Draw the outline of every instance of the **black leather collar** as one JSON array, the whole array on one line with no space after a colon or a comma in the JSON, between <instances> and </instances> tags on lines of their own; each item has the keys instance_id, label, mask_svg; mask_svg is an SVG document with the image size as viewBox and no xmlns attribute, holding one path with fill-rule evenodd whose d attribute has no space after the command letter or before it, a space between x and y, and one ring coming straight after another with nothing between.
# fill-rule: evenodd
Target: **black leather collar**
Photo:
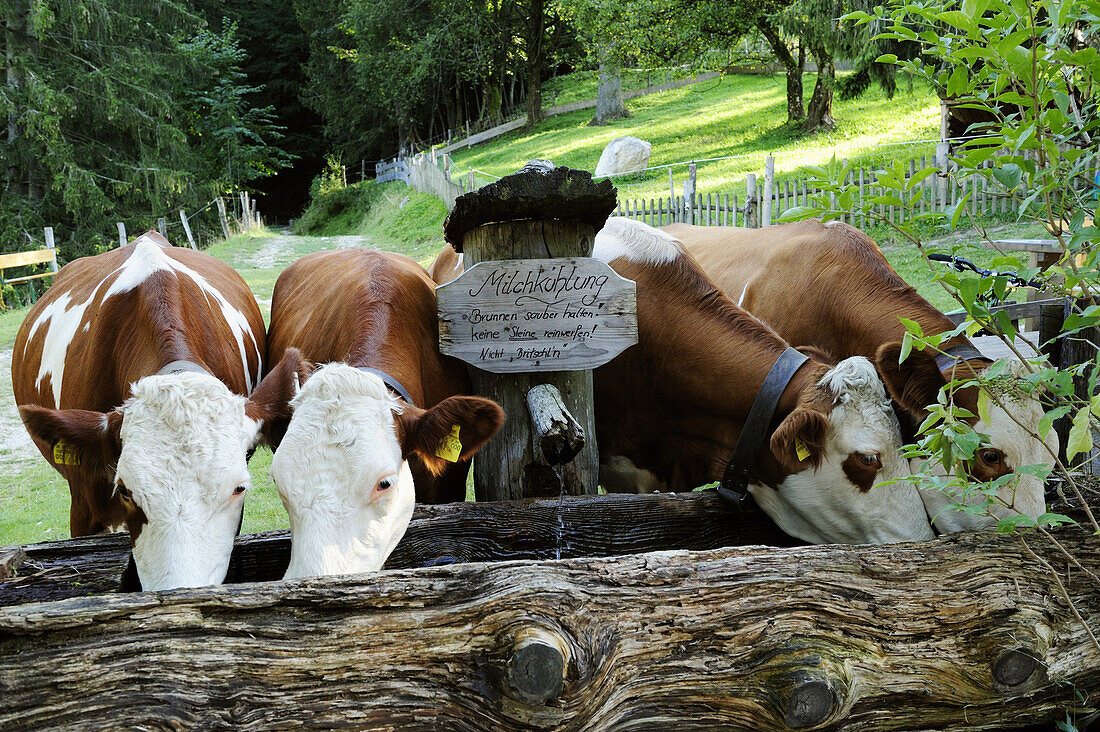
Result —
<instances>
[{"instance_id":1,"label":"black leather collar","mask_svg":"<svg viewBox=\"0 0 1100 732\"><path fill-rule=\"evenodd\" d=\"M794 374L809 358L792 347L788 347L779 357L772 367L759 390L744 424L718 489L719 496L736 506L746 499L749 473L756 454L764 443L779 400Z\"/></svg>"},{"instance_id":2,"label":"black leather collar","mask_svg":"<svg viewBox=\"0 0 1100 732\"><path fill-rule=\"evenodd\" d=\"M987 362L993 362L990 358L981 353L978 349L971 344L967 343L947 348L941 353L937 353L934 358L938 369L942 372L956 365L959 361L976 360L981 360Z\"/></svg>"},{"instance_id":3,"label":"black leather collar","mask_svg":"<svg viewBox=\"0 0 1100 732\"><path fill-rule=\"evenodd\" d=\"M382 379L386 386L410 405L416 406L408 391L394 378L383 371L367 367L356 367L358 370L375 375Z\"/></svg>"},{"instance_id":4,"label":"black leather collar","mask_svg":"<svg viewBox=\"0 0 1100 732\"><path fill-rule=\"evenodd\" d=\"M174 374L184 372L200 373L209 375L211 373L198 364L194 362L186 360L176 360L167 364L158 371L156 375Z\"/></svg>"}]
</instances>

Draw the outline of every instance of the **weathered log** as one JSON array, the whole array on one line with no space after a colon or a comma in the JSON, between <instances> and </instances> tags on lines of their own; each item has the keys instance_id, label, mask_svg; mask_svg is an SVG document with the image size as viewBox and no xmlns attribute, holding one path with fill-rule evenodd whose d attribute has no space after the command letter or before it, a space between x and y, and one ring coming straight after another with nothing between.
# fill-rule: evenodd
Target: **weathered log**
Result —
<instances>
[{"instance_id":1,"label":"weathered log","mask_svg":"<svg viewBox=\"0 0 1100 732\"><path fill-rule=\"evenodd\" d=\"M55 729L232 727L245 730L292 726L459 730L568 729L784 730L814 726L835 730L986 730L1063 720L1067 711L1094 715L1100 695L1100 650L1076 616L1074 608L1098 631L1095 610L1100 607L1100 541L1078 528L1065 528L1055 536L1076 563L1043 537L968 533L919 544L679 551L593 559L453 565L311 580L85 598L0 609L0 729ZM560 657L561 689L554 687Z\"/></svg>"},{"instance_id":2,"label":"weathered log","mask_svg":"<svg viewBox=\"0 0 1100 732\"><path fill-rule=\"evenodd\" d=\"M26 559L26 555L24 551L21 547L12 547L8 548L0 549L0 581L13 576Z\"/></svg>"},{"instance_id":3,"label":"weathered log","mask_svg":"<svg viewBox=\"0 0 1100 732\"><path fill-rule=\"evenodd\" d=\"M418 505L408 531L385 565L387 569L404 568L463 562L607 556L667 549L706 549L745 544L796 545L802 543L787 536L750 501L740 512L721 501L713 491L642 496L616 495L481 504L461 503L434 506ZM56 600L115 591L128 558L129 534L120 533L27 546L27 561L18 578L0 584L0 606ZM255 582L281 579L289 562L290 538L286 530L237 537L227 577L227 582Z\"/></svg>"},{"instance_id":4,"label":"weathered log","mask_svg":"<svg viewBox=\"0 0 1100 732\"><path fill-rule=\"evenodd\" d=\"M551 384L539 384L528 391L526 399L534 431L534 436L538 439L543 457L549 465L556 465L569 462L579 453L585 443L585 435L583 429L564 404L560 392Z\"/></svg>"},{"instance_id":5,"label":"weathered log","mask_svg":"<svg viewBox=\"0 0 1100 732\"><path fill-rule=\"evenodd\" d=\"M595 231L600 230L617 205L616 190L608 179L594 182L590 173L563 167L557 168L547 161L533 160L518 173L537 171L539 175L511 175L457 198L453 209L444 222L444 237L459 252L463 252L466 233L487 223L524 220L564 220L583 223Z\"/></svg>"}]
</instances>

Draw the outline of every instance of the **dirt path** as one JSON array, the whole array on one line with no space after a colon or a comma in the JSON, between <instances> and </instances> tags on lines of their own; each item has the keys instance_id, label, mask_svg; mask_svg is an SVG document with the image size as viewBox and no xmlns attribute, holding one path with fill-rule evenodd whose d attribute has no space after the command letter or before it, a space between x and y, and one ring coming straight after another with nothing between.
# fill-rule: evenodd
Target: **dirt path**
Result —
<instances>
[{"instance_id":1,"label":"dirt path","mask_svg":"<svg viewBox=\"0 0 1100 732\"><path fill-rule=\"evenodd\" d=\"M3 396L0 402L0 474L7 475L11 469L16 469L41 458L40 454L23 426L15 404L11 384L11 364L13 351L10 347L0 352L0 383L3 389Z\"/></svg>"}]
</instances>

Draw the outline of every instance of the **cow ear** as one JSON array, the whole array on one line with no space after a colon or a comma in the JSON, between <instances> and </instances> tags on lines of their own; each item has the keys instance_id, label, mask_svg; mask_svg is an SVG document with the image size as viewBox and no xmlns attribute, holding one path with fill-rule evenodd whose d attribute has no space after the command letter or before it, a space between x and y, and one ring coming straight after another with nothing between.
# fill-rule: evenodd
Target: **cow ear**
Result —
<instances>
[{"instance_id":1,"label":"cow ear","mask_svg":"<svg viewBox=\"0 0 1100 732\"><path fill-rule=\"evenodd\" d=\"M926 416L928 405L936 403L938 393L946 382L932 355L926 351L913 350L903 363L898 364L902 346L900 341L881 345L876 353L876 366L892 399L908 413L919 420Z\"/></svg>"},{"instance_id":2,"label":"cow ear","mask_svg":"<svg viewBox=\"0 0 1100 732\"><path fill-rule=\"evenodd\" d=\"M770 443L772 452L786 469L792 472L799 472L810 467L815 468L819 466L824 455L827 434L830 426L828 418L821 412L813 409L799 408L794 411L783 420L773 434Z\"/></svg>"},{"instance_id":3,"label":"cow ear","mask_svg":"<svg viewBox=\"0 0 1100 732\"><path fill-rule=\"evenodd\" d=\"M495 402L477 397L456 396L445 399L427 411L409 405L396 418L398 433L404 457L417 454L431 473L439 475L449 463L469 459L501 428L505 418L503 411Z\"/></svg>"},{"instance_id":4,"label":"cow ear","mask_svg":"<svg viewBox=\"0 0 1100 732\"><path fill-rule=\"evenodd\" d=\"M36 443L46 448L47 459L56 467L79 466L89 474L101 475L112 471L117 463L122 447L120 433L123 415L117 411L106 413L78 409L59 410L37 406L28 405L19 407L20 414L27 429Z\"/></svg>"},{"instance_id":5,"label":"cow ear","mask_svg":"<svg viewBox=\"0 0 1100 732\"><path fill-rule=\"evenodd\" d=\"M292 411L289 403L296 395L299 388L314 370L313 364L303 359L298 349L288 347L278 363L264 378L252 393L246 405L246 416L261 423L261 439L273 448L277 447L288 426Z\"/></svg>"}]
</instances>

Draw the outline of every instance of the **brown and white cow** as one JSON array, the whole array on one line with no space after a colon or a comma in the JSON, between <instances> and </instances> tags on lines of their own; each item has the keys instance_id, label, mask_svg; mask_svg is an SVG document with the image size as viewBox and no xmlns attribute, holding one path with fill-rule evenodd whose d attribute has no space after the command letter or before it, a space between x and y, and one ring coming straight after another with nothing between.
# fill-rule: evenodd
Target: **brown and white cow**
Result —
<instances>
[{"instance_id":1,"label":"brown and white cow","mask_svg":"<svg viewBox=\"0 0 1100 732\"><path fill-rule=\"evenodd\" d=\"M902 365L898 361L905 329L898 317L915 320L927 335L953 330L954 324L923 298L894 271L874 242L858 229L843 223L810 220L756 229L670 225L663 229L678 238L725 294L772 327L791 344L820 347L837 357L866 356L874 361L895 403L919 425L943 384L988 368L988 361L977 359L937 364L933 352L914 350ZM1028 434L1037 430L1044 411L1037 399L1009 392L1003 395L1011 414L991 403L988 422L976 420L973 429L990 437L967 468L972 477L988 482L1028 465L1051 466L1058 448L1056 435L1052 430L1043 443ZM1034 518L1045 511L1043 483L1034 475L1022 474L998 491L999 501L990 508L991 516L948 510L956 496L936 490L921 491L928 513L940 531L987 528L1003 517L1023 513ZM958 391L955 402L977 414L977 390ZM962 335L943 342L941 349L973 344ZM1009 363L1008 374L1018 378L1027 372L1020 362ZM968 500L975 503L985 498L976 494Z\"/></svg>"},{"instance_id":2,"label":"brown and white cow","mask_svg":"<svg viewBox=\"0 0 1100 732\"><path fill-rule=\"evenodd\" d=\"M611 218L597 235L593 254L637 285L639 343L594 372L596 428L600 455L600 483L606 490L623 492L684 491L722 478L750 408L771 367L789 346L769 328L722 296L672 236L630 219ZM909 467L899 455L900 431L874 369L865 358L850 358L833 367L813 358L798 369L781 395L776 414L751 467L749 490L759 504L787 533L807 541L869 543L929 539L934 536L915 488L903 484L874 485L908 475ZM433 268L444 282L462 272L455 251L446 246Z\"/></svg>"},{"instance_id":3,"label":"brown and white cow","mask_svg":"<svg viewBox=\"0 0 1100 732\"><path fill-rule=\"evenodd\" d=\"M501 427L504 412L492 401L463 395L471 389L464 364L439 354L435 286L421 266L403 255L379 251L354 249L310 253L282 272L274 289L267 353L275 359L292 346L314 363L327 363L309 377L292 403L293 415L273 459L271 472L291 519L292 555L286 578L378 570L407 528L415 498L425 502L464 501L469 458ZM445 440L454 453L442 449Z\"/></svg>"},{"instance_id":4,"label":"brown and white cow","mask_svg":"<svg viewBox=\"0 0 1100 732\"><path fill-rule=\"evenodd\" d=\"M13 388L25 424L43 456L68 480L71 496L70 527L73 537L92 534L125 524L130 531L134 561L142 587L147 590L215 584L224 580L249 481L246 461L264 422L286 411L298 359L293 352L258 387L265 344L262 319L254 297L240 276L221 261L200 252L172 247L162 236L150 231L123 248L72 262L60 270L55 283L29 312L15 340L12 367Z\"/></svg>"}]
</instances>

